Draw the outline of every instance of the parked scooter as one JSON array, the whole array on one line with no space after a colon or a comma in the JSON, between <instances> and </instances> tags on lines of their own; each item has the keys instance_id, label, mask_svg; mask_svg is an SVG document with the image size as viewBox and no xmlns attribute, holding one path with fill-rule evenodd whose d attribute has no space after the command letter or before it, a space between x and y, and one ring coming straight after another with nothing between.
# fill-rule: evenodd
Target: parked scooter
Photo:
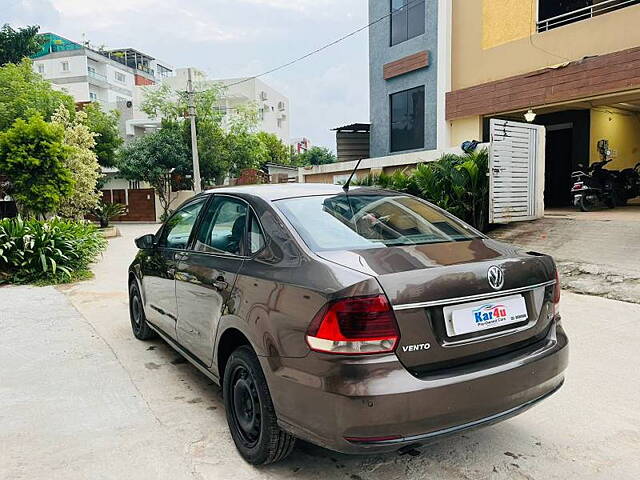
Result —
<instances>
[{"instance_id":1,"label":"parked scooter","mask_svg":"<svg viewBox=\"0 0 640 480\"><path fill-rule=\"evenodd\" d=\"M583 212L588 212L599 206L603 205L609 208L613 208L617 205L615 200L616 194L615 187L616 181L615 177L603 167L613 160L605 160L593 164L583 171L578 171L571 174L574 182L571 192L573 196L573 204Z\"/></svg>"},{"instance_id":2,"label":"parked scooter","mask_svg":"<svg viewBox=\"0 0 640 480\"><path fill-rule=\"evenodd\" d=\"M618 175L616 201L617 205L626 205L629 200L640 196L640 163L637 163L634 168L629 168L621 171Z\"/></svg>"}]
</instances>

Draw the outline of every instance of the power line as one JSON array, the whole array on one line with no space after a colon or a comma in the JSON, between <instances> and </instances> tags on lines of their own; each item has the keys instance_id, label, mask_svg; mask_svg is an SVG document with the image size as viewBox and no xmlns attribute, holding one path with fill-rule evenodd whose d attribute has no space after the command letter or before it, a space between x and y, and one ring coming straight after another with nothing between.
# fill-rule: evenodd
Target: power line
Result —
<instances>
[{"instance_id":1,"label":"power line","mask_svg":"<svg viewBox=\"0 0 640 480\"><path fill-rule=\"evenodd\" d=\"M396 9L366 25L312 51L302 56L276 67L254 76L251 76L242 80L229 84L225 85L227 88L247 82L283 69L319 53L348 39L365 30L390 17L400 11L407 9L416 4L425 2L423 0L412 0L400 8Z\"/></svg>"}]
</instances>

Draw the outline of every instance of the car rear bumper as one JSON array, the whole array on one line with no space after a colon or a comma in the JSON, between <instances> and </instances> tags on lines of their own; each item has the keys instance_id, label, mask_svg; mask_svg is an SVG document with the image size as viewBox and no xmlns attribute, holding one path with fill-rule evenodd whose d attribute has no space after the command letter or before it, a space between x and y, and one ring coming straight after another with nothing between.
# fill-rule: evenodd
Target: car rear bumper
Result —
<instances>
[{"instance_id":1,"label":"car rear bumper","mask_svg":"<svg viewBox=\"0 0 640 480\"><path fill-rule=\"evenodd\" d=\"M276 357L261 358L281 427L298 437L329 449L345 453L374 453L397 450L405 446L427 443L439 438L501 421L523 412L559 389L564 381L564 371L568 363L568 340L559 322L555 322L544 341L518 351L450 372L418 378L407 371L394 355L348 359L313 352L303 359L287 359Z\"/></svg>"}]
</instances>

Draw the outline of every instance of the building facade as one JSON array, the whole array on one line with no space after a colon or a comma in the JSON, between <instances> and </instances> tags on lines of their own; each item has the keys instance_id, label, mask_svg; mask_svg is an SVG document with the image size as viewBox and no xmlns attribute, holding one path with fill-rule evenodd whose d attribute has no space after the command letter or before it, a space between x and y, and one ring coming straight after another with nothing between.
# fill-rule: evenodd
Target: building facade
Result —
<instances>
[{"instance_id":1,"label":"building facade","mask_svg":"<svg viewBox=\"0 0 640 480\"><path fill-rule=\"evenodd\" d=\"M285 145L289 145L289 99L259 79L244 78L211 80L201 71L191 68L193 85L195 90L202 89L218 85L223 87L219 107L223 114L223 125L228 126L236 108L243 106L254 105L258 110L259 116L257 130L275 134ZM146 91L154 86L137 86L134 92L134 103L133 118L127 122L127 137L142 135L145 131L160 127L161 119L151 118L140 110ZM167 85L173 91L187 91L189 68L177 68L174 75L163 80L163 84Z\"/></svg>"},{"instance_id":2,"label":"building facade","mask_svg":"<svg viewBox=\"0 0 640 480\"><path fill-rule=\"evenodd\" d=\"M104 50L94 49L87 45L72 41L52 33L42 34L44 42L40 52L33 56L33 68L56 87L69 93L77 103L99 102L106 111L117 110L121 113L121 128L124 135L126 121L133 117L136 86L152 85L172 74L172 68L166 63L133 49Z\"/></svg>"},{"instance_id":3,"label":"building facade","mask_svg":"<svg viewBox=\"0 0 640 480\"><path fill-rule=\"evenodd\" d=\"M447 132L439 127L444 121L444 95L449 88L448 71L450 48L450 2L442 0L369 0L369 18L372 25L369 31L370 79L370 111L371 121L370 154L373 158L441 148L448 144Z\"/></svg>"},{"instance_id":4,"label":"building facade","mask_svg":"<svg viewBox=\"0 0 640 480\"><path fill-rule=\"evenodd\" d=\"M570 203L571 172L599 160L598 141L606 141L613 161L607 168L618 170L631 167L640 161L640 28L640 2L616 0L576 0L560 2L556 0L453 0L451 89L446 98L446 124L450 131L452 146L468 139L490 141L489 121L493 119L525 122L525 113L532 122L546 127L545 176L545 202L547 206L564 206Z\"/></svg>"},{"instance_id":5,"label":"building facade","mask_svg":"<svg viewBox=\"0 0 640 480\"><path fill-rule=\"evenodd\" d=\"M274 134L287 146L290 142L290 110L289 99L284 95L260 79L252 78L234 78L213 80L225 86L224 98L221 107L227 112L232 112L237 106L253 104L257 106L259 114L258 130Z\"/></svg>"}]
</instances>

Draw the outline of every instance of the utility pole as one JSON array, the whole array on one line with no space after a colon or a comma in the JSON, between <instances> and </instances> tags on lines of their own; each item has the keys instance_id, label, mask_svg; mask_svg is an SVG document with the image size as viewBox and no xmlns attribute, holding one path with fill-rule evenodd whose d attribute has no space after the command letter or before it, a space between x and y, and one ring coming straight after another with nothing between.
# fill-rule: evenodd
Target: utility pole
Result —
<instances>
[{"instance_id":1,"label":"utility pole","mask_svg":"<svg viewBox=\"0 0 640 480\"><path fill-rule=\"evenodd\" d=\"M190 118L192 147L193 173L193 184L196 195L202 191L201 184L200 170L198 149L196 125L196 118L195 95L192 79L192 69L188 67L188 81L187 85L188 99L188 113Z\"/></svg>"}]
</instances>

